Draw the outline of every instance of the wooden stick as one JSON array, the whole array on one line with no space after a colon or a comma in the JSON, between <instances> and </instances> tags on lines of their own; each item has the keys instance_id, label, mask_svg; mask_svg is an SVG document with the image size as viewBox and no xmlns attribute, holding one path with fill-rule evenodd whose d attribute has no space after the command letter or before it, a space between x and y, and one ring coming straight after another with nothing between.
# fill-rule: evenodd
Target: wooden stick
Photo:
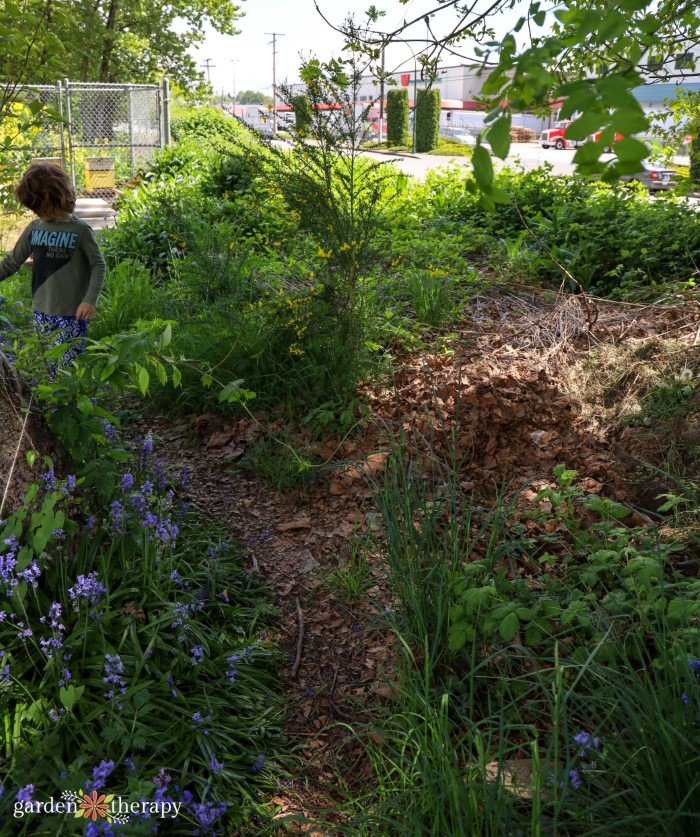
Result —
<instances>
[{"instance_id":1,"label":"wooden stick","mask_svg":"<svg viewBox=\"0 0 700 837\"><path fill-rule=\"evenodd\" d=\"M294 665L290 677L291 679L295 679L298 673L300 663L304 637L304 618L300 603L299 598L296 598L296 604L298 620L298 635L296 656Z\"/></svg>"}]
</instances>

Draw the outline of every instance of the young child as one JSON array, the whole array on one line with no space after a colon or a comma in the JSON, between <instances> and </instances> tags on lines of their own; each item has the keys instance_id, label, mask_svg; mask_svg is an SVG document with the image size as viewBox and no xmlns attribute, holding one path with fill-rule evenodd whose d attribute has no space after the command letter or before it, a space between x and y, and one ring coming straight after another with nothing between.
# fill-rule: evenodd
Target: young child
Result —
<instances>
[{"instance_id":1,"label":"young child","mask_svg":"<svg viewBox=\"0 0 700 837\"><path fill-rule=\"evenodd\" d=\"M32 256L32 304L37 329L41 337L47 339L56 346L75 340L62 359L61 365L67 364L84 349L88 321L94 320L98 297L105 280L106 269L105 262L92 230L88 225L73 215L76 199L75 191L70 179L63 169L50 163L36 163L26 171L15 190L18 201L38 216L22 233L12 252L0 262L0 282L15 273Z\"/></svg>"}]
</instances>

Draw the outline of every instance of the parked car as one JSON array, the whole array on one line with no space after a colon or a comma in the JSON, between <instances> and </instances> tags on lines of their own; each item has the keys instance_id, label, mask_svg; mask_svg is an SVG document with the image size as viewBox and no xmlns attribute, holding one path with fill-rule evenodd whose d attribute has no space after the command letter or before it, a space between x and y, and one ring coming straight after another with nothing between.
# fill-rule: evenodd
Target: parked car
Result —
<instances>
[{"instance_id":1,"label":"parked car","mask_svg":"<svg viewBox=\"0 0 700 837\"><path fill-rule=\"evenodd\" d=\"M646 160L642 162L642 169L638 172L620 176L619 180L624 183L628 184L635 183L640 183L651 193L670 190L677 186L676 176L679 173L675 170L666 168L662 166L656 161Z\"/></svg>"},{"instance_id":2,"label":"parked car","mask_svg":"<svg viewBox=\"0 0 700 837\"><path fill-rule=\"evenodd\" d=\"M592 135L592 140L595 142L599 142L602 131L598 131ZM614 135L613 143L618 141L624 139L624 136L616 132ZM612 144L608 144L604 149L605 152L611 153L613 150Z\"/></svg>"},{"instance_id":3,"label":"parked car","mask_svg":"<svg viewBox=\"0 0 700 837\"><path fill-rule=\"evenodd\" d=\"M455 130L452 134L445 138L462 143L474 146L476 143L476 137L468 132L463 130Z\"/></svg>"},{"instance_id":4,"label":"parked car","mask_svg":"<svg viewBox=\"0 0 700 837\"><path fill-rule=\"evenodd\" d=\"M583 141L568 140L565 135L567 127L571 124L573 120L564 120L555 122L553 128L545 129L541 134L540 141L543 148L553 147L557 149L574 148L583 144Z\"/></svg>"}]
</instances>

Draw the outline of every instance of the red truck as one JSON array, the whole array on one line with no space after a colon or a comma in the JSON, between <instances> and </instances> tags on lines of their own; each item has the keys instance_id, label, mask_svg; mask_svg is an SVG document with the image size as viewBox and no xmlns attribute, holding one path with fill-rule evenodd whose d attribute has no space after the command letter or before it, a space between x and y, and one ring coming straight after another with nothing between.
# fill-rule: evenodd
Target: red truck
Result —
<instances>
[{"instance_id":1,"label":"red truck","mask_svg":"<svg viewBox=\"0 0 700 837\"><path fill-rule=\"evenodd\" d=\"M602 131L598 131L592 136L593 142L599 142ZM613 142L617 142L620 140L624 139L624 136L616 132L614 136ZM607 152L613 152L612 144L608 144L603 150Z\"/></svg>"},{"instance_id":2,"label":"red truck","mask_svg":"<svg viewBox=\"0 0 700 837\"><path fill-rule=\"evenodd\" d=\"M568 140L565 136L567 127L571 124L573 120L564 120L555 122L553 127L545 130L541 133L540 141L543 148L553 147L557 149L573 148L583 144L583 141Z\"/></svg>"}]
</instances>

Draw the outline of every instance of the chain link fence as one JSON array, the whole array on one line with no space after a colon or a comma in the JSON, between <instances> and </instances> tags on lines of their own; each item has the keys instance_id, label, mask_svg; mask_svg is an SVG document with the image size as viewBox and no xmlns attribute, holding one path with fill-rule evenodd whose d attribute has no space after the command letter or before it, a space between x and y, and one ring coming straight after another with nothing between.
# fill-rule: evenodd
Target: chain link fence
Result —
<instances>
[{"instance_id":1,"label":"chain link fence","mask_svg":"<svg viewBox=\"0 0 700 837\"><path fill-rule=\"evenodd\" d=\"M47 121L30 136L31 142L16 148L15 154L23 166L36 159L48 159L63 166L70 174L78 194L111 199L119 184L129 181L143 165L152 159L156 150L169 145L170 137L167 81L157 85L84 83L65 80L54 85L34 86L25 93L27 102L38 97L43 104L63 117L63 121Z\"/></svg>"}]
</instances>

